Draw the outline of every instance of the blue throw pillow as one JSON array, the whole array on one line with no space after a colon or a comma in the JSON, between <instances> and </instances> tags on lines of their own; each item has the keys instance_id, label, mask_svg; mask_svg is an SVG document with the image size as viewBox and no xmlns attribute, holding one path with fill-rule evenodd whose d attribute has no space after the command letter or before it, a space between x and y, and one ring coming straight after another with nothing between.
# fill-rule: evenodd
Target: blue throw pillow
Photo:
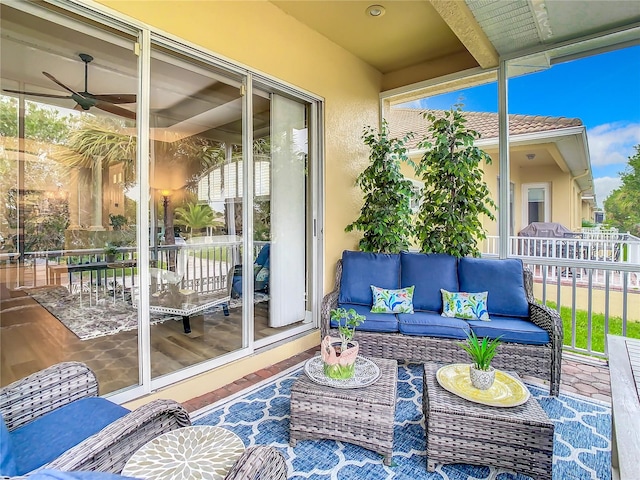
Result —
<instances>
[{"instance_id":1,"label":"blue throw pillow","mask_svg":"<svg viewBox=\"0 0 640 480\"><path fill-rule=\"evenodd\" d=\"M442 317L459 318L467 320L477 320L490 321L487 306L487 302L488 292L482 292L471 293L465 292L451 292L441 289L443 300L443 308Z\"/></svg>"},{"instance_id":2,"label":"blue throw pillow","mask_svg":"<svg viewBox=\"0 0 640 480\"><path fill-rule=\"evenodd\" d=\"M371 310L372 313L414 313L412 300L415 286L412 286L400 289L385 289L371 285L373 300L373 304Z\"/></svg>"},{"instance_id":3,"label":"blue throw pillow","mask_svg":"<svg viewBox=\"0 0 640 480\"><path fill-rule=\"evenodd\" d=\"M2 414L0 414L0 476L14 476L18 474L14 456L12 450L12 444L9 432L3 418Z\"/></svg>"}]
</instances>

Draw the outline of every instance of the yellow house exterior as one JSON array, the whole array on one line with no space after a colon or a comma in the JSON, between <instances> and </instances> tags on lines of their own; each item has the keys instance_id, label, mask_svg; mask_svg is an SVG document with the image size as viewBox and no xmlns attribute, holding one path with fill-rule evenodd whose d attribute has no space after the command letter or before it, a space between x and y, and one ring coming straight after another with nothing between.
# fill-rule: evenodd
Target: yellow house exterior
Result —
<instances>
[{"instance_id":1,"label":"yellow house exterior","mask_svg":"<svg viewBox=\"0 0 640 480\"><path fill-rule=\"evenodd\" d=\"M545 189L547 203L543 217L532 221L557 222L574 231L580 230L583 220L593 221L593 183L585 128L579 119L574 119L520 115L510 115L510 141L511 223L510 234L515 235L530 223L528 208L528 188ZM492 162L481 166L484 172L484 179L496 204L498 199L500 157L498 150L498 114L492 113L465 112L467 127L481 134L476 144L491 156ZM422 115L427 111L416 109L392 108L388 116L392 136L402 137L410 131L416 134L408 144L409 154L414 162L418 162L424 152L416 148L418 141L427 134L427 122ZM498 236L497 222L485 219L485 228L489 236ZM411 177L411 171L405 168L405 173Z\"/></svg>"}]
</instances>

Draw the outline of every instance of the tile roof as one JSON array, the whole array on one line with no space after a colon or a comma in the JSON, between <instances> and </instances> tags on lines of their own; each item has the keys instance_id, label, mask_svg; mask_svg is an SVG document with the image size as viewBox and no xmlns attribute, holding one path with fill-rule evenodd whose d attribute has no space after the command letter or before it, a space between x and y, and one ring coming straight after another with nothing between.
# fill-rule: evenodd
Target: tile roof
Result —
<instances>
[{"instance_id":1,"label":"tile roof","mask_svg":"<svg viewBox=\"0 0 640 480\"><path fill-rule=\"evenodd\" d=\"M410 132L414 132L415 136L407 145L409 149L413 149L421 138L426 137L428 124L423 115L428 112L432 112L438 117L443 115L444 110L434 110L403 108L392 108L388 119L391 135L395 137L401 137ZM509 119L509 127L510 135L516 135L556 130L583 125L582 121L577 118L556 117L546 116L510 114ZM486 112L465 112L464 113L469 128L478 132L481 139L498 139L498 114Z\"/></svg>"}]
</instances>

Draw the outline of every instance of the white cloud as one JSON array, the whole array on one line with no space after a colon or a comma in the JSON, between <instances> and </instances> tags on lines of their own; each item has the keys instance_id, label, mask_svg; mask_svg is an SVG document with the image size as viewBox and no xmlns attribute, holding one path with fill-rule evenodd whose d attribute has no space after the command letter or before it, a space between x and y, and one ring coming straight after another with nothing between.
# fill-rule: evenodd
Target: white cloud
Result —
<instances>
[{"instance_id":1,"label":"white cloud","mask_svg":"<svg viewBox=\"0 0 640 480\"><path fill-rule=\"evenodd\" d=\"M601 177L599 178L594 178L594 188L598 205L598 206L603 207L605 199L610 195L612 191L620 187L622 183L619 177Z\"/></svg>"},{"instance_id":2,"label":"white cloud","mask_svg":"<svg viewBox=\"0 0 640 480\"><path fill-rule=\"evenodd\" d=\"M422 99L418 99L416 100L410 101L394 106L397 108L402 108L419 109L423 109L422 103Z\"/></svg>"},{"instance_id":3,"label":"white cloud","mask_svg":"<svg viewBox=\"0 0 640 480\"><path fill-rule=\"evenodd\" d=\"M640 144L640 123L626 123L618 122L600 125L588 130L587 133L591 162L592 166L617 165L615 164L625 165L629 157L635 153L633 149L634 145Z\"/></svg>"}]
</instances>

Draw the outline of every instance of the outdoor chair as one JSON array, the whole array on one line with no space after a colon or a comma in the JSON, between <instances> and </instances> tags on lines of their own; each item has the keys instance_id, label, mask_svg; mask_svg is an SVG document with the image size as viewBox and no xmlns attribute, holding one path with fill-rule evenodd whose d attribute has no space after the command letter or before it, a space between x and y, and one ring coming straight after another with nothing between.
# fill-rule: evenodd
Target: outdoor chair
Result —
<instances>
[{"instance_id":1,"label":"outdoor chair","mask_svg":"<svg viewBox=\"0 0 640 480\"><path fill-rule=\"evenodd\" d=\"M269 242L262 247L253 264L254 270L254 291L268 294L269 290L270 247ZM240 298L242 295L242 264L237 264L230 270L229 275L230 280L228 283L230 298Z\"/></svg>"},{"instance_id":2,"label":"outdoor chair","mask_svg":"<svg viewBox=\"0 0 640 480\"><path fill-rule=\"evenodd\" d=\"M77 362L63 362L37 372L0 389L0 414L4 421L0 423L0 477L4 478L26 474L42 467L63 471L86 470L120 473L129 458L142 446L162 433L191 424L188 412L178 403L171 400L155 400L132 411L98 396L98 382L94 373L87 365Z\"/></svg>"}]
</instances>

